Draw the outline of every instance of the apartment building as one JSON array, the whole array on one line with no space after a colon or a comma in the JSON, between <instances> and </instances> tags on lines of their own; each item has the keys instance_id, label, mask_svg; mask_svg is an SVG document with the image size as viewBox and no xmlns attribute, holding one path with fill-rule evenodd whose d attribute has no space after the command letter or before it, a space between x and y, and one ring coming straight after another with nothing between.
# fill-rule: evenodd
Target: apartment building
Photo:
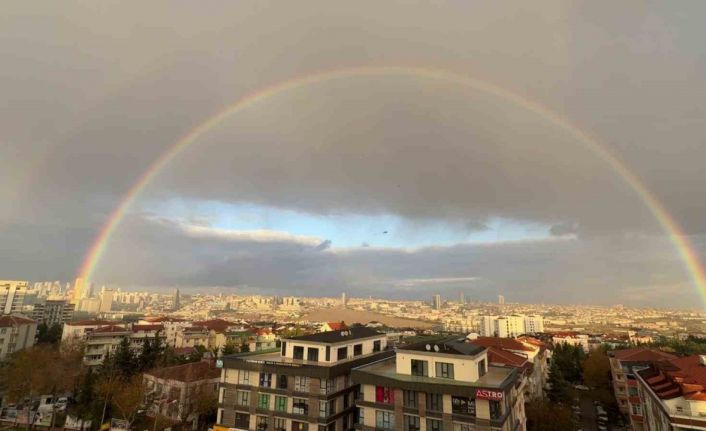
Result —
<instances>
[{"instance_id":1,"label":"apartment building","mask_svg":"<svg viewBox=\"0 0 706 431\"><path fill-rule=\"evenodd\" d=\"M531 334L544 332L543 317L539 315L532 315L528 316L520 314L514 314L505 316L481 316L480 323L480 335L488 337L493 337L510 338L519 336L525 334Z\"/></svg>"},{"instance_id":2,"label":"apartment building","mask_svg":"<svg viewBox=\"0 0 706 431\"><path fill-rule=\"evenodd\" d=\"M65 300L45 300L44 302L36 303L33 307L32 318L39 323L43 323L50 327L56 325L62 325L72 320L75 305Z\"/></svg>"},{"instance_id":3,"label":"apartment building","mask_svg":"<svg viewBox=\"0 0 706 431\"><path fill-rule=\"evenodd\" d=\"M352 372L353 382L360 384L362 396L357 403L359 410L358 430L365 431L393 430L400 431L473 431L477 430L512 431L526 429L523 381L515 367L495 366L489 364L488 349L467 339L446 339L435 342L424 342L397 348L395 356L356 368Z\"/></svg>"},{"instance_id":4,"label":"apartment building","mask_svg":"<svg viewBox=\"0 0 706 431\"><path fill-rule=\"evenodd\" d=\"M0 361L4 360L7 356L17 351L30 347L34 345L37 325L35 321L20 315L4 315L0 314Z\"/></svg>"},{"instance_id":5,"label":"apartment building","mask_svg":"<svg viewBox=\"0 0 706 431\"><path fill-rule=\"evenodd\" d=\"M275 351L225 356L221 360L223 366L216 431L227 429L269 431L345 431L353 428L356 417L355 397L358 392L358 385L351 380L350 372L353 368L389 357L394 353L387 349L386 335L366 327L354 327L345 330L323 332L281 340L281 347Z\"/></svg>"},{"instance_id":6,"label":"apartment building","mask_svg":"<svg viewBox=\"0 0 706 431\"><path fill-rule=\"evenodd\" d=\"M22 307L24 303L24 298L29 286L27 281L7 280L0 280L0 315L5 314L13 314L22 312Z\"/></svg>"},{"instance_id":7,"label":"apartment building","mask_svg":"<svg viewBox=\"0 0 706 431\"><path fill-rule=\"evenodd\" d=\"M81 341L85 339L87 335L97 328L115 323L113 322L102 320L78 320L76 321L66 322L64 325L62 335L62 342L73 340Z\"/></svg>"},{"instance_id":8,"label":"apartment building","mask_svg":"<svg viewBox=\"0 0 706 431\"><path fill-rule=\"evenodd\" d=\"M178 333L182 332L183 330L192 326L192 322L188 320L179 318L164 316L157 317L148 317L140 320L138 324L148 325L155 324L163 325L165 337L165 342L171 346L176 346Z\"/></svg>"},{"instance_id":9,"label":"apartment building","mask_svg":"<svg viewBox=\"0 0 706 431\"><path fill-rule=\"evenodd\" d=\"M77 321L64 325L65 332L62 336L62 340L76 340L85 342L84 361L88 366L98 366L102 364L108 354L113 354L123 339L127 338L132 350L140 351L146 339L152 340L159 337L163 343L166 337L162 325L121 324L114 322L92 321Z\"/></svg>"},{"instance_id":10,"label":"apartment building","mask_svg":"<svg viewBox=\"0 0 706 431\"><path fill-rule=\"evenodd\" d=\"M615 396L621 412L625 415L629 416L632 430L637 431L645 431L642 404L638 392L638 382L635 375L637 371L648 368L656 363L676 359L674 355L654 349L636 348L612 351L608 352L611 368L611 372Z\"/></svg>"},{"instance_id":11,"label":"apartment building","mask_svg":"<svg viewBox=\"0 0 706 431\"><path fill-rule=\"evenodd\" d=\"M555 332L551 334L552 340L553 345L568 344L574 346L580 346L587 354L589 351L589 336L586 334L580 334L576 332L570 331L565 331L561 332Z\"/></svg>"},{"instance_id":12,"label":"apartment building","mask_svg":"<svg viewBox=\"0 0 706 431\"><path fill-rule=\"evenodd\" d=\"M648 368L636 371L635 375L638 385L638 392L641 403L641 409L644 420L644 430L675 431L698 430L706 430L706 357L700 354L652 363Z\"/></svg>"}]
</instances>

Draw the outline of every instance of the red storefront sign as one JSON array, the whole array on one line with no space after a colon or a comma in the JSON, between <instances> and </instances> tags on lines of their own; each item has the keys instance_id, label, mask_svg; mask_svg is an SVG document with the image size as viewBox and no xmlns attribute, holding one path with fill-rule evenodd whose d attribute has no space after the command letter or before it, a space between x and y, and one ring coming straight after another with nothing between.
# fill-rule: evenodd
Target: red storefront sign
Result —
<instances>
[{"instance_id":1,"label":"red storefront sign","mask_svg":"<svg viewBox=\"0 0 706 431\"><path fill-rule=\"evenodd\" d=\"M477 389L475 394L475 398L478 399L488 400L501 401L504 397L504 393L501 391L492 390L488 389Z\"/></svg>"}]
</instances>

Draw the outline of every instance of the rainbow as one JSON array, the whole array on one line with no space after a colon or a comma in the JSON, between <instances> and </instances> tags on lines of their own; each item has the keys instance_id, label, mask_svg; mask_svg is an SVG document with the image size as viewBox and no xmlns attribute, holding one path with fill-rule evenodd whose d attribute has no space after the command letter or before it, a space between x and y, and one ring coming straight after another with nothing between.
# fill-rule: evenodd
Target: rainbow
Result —
<instances>
[{"instance_id":1,"label":"rainbow","mask_svg":"<svg viewBox=\"0 0 706 431\"><path fill-rule=\"evenodd\" d=\"M140 194L160 172L167 165L185 149L226 118L258 103L289 91L332 80L370 76L406 76L438 80L488 94L536 114L555 126L567 132L611 167L640 198L669 236L704 301L706 301L706 274L698 257L679 225L658 199L633 172L608 149L587 133L569 122L548 108L512 92L484 81L445 70L422 67L373 66L349 68L325 71L304 76L281 82L261 90L248 94L191 129L149 166L142 176L135 182L109 216L86 255L77 276L91 281L95 269L101 258L111 237L133 203Z\"/></svg>"}]
</instances>

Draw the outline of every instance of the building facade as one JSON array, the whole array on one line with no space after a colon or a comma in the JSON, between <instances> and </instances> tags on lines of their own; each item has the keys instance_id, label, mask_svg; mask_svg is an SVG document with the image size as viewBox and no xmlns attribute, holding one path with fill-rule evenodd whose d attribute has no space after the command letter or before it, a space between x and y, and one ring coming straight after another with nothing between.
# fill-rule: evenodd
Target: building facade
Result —
<instances>
[{"instance_id":1,"label":"building facade","mask_svg":"<svg viewBox=\"0 0 706 431\"><path fill-rule=\"evenodd\" d=\"M448 339L435 342L425 342L398 348L395 356L353 369L353 382L360 384L362 395L357 403L359 410L358 429L362 431L394 430L399 431L425 431L526 430L526 423L524 409L523 382L516 368L489 365L488 349L465 339Z\"/></svg>"},{"instance_id":2,"label":"building facade","mask_svg":"<svg viewBox=\"0 0 706 431\"><path fill-rule=\"evenodd\" d=\"M30 347L34 345L37 326L35 321L20 315L0 315L0 362L9 355L20 350Z\"/></svg>"},{"instance_id":3,"label":"building facade","mask_svg":"<svg viewBox=\"0 0 706 431\"><path fill-rule=\"evenodd\" d=\"M50 327L56 325L62 325L70 321L73 317L74 305L65 300L47 300L40 303L34 304L32 315L32 318L39 323L43 323Z\"/></svg>"},{"instance_id":4,"label":"building facade","mask_svg":"<svg viewBox=\"0 0 706 431\"><path fill-rule=\"evenodd\" d=\"M29 287L28 281L6 280L0 280L0 314L13 314L22 312L22 307L24 303L24 297Z\"/></svg>"},{"instance_id":5,"label":"building facade","mask_svg":"<svg viewBox=\"0 0 706 431\"><path fill-rule=\"evenodd\" d=\"M488 337L492 337L511 338L530 333L538 333L544 331L542 316L536 315L528 316L517 314L503 316L481 316L480 321L480 335Z\"/></svg>"},{"instance_id":6,"label":"building facade","mask_svg":"<svg viewBox=\"0 0 706 431\"><path fill-rule=\"evenodd\" d=\"M356 418L355 398L359 388L351 379L351 370L356 367L389 357L393 354L387 347L386 335L366 327L355 327L346 330L324 332L281 340L281 347L275 351L227 356L221 359L223 365L216 430L226 428L241 430L276 431L344 431L353 429Z\"/></svg>"}]
</instances>

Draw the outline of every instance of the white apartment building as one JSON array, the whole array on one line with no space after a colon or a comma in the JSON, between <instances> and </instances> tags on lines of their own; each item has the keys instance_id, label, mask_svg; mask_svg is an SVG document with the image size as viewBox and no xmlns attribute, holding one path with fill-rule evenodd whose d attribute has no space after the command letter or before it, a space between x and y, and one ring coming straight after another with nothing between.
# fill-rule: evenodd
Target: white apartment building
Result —
<instances>
[{"instance_id":1,"label":"white apartment building","mask_svg":"<svg viewBox=\"0 0 706 431\"><path fill-rule=\"evenodd\" d=\"M24 297L29 287L29 286L27 281L8 280L0 280L0 314L6 314L21 313L24 301Z\"/></svg>"},{"instance_id":2,"label":"white apartment building","mask_svg":"<svg viewBox=\"0 0 706 431\"><path fill-rule=\"evenodd\" d=\"M574 332L558 332L552 334L552 343L555 345L564 343L575 346L580 346L587 354L589 351L589 338L587 334L581 334Z\"/></svg>"},{"instance_id":3,"label":"white apartment building","mask_svg":"<svg viewBox=\"0 0 706 431\"><path fill-rule=\"evenodd\" d=\"M4 360L8 355L20 350L30 347L34 344L37 325L35 321L20 315L0 315L0 361Z\"/></svg>"},{"instance_id":4,"label":"white apartment building","mask_svg":"<svg viewBox=\"0 0 706 431\"><path fill-rule=\"evenodd\" d=\"M542 316L536 315L528 316L516 314L505 316L481 316L480 325L480 332L482 336L490 337L513 338L525 334L543 332L543 320Z\"/></svg>"}]
</instances>

